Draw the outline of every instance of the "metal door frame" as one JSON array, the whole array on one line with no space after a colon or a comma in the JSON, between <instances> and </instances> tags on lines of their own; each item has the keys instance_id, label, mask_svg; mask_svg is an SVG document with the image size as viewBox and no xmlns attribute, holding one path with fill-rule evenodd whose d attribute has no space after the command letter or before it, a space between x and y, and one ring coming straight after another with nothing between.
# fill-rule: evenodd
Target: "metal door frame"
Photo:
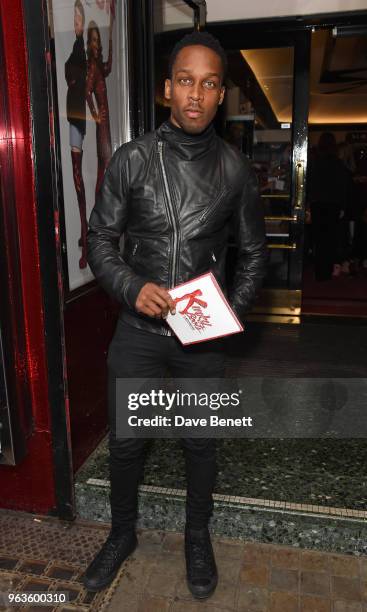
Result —
<instances>
[{"instance_id":1,"label":"metal door frame","mask_svg":"<svg viewBox=\"0 0 367 612\"><path fill-rule=\"evenodd\" d=\"M210 31L220 39L225 49L291 47L294 49L294 66L293 97L291 195L292 212L289 218L290 230L289 243L279 244L279 248L289 250L290 254L288 266L288 288L263 289L248 320L291 323L300 323L302 288L303 241L305 208L305 195L307 164L308 130L309 74L311 30L306 29L296 31L292 30L275 31L271 23L263 23L254 28L254 24L243 23L227 25L223 24L211 27Z\"/></svg>"},{"instance_id":2,"label":"metal door frame","mask_svg":"<svg viewBox=\"0 0 367 612\"><path fill-rule=\"evenodd\" d=\"M204 29L206 25L207 9L206 0L183 0L189 7L193 9L194 13L194 22L196 30L200 30Z\"/></svg>"}]
</instances>

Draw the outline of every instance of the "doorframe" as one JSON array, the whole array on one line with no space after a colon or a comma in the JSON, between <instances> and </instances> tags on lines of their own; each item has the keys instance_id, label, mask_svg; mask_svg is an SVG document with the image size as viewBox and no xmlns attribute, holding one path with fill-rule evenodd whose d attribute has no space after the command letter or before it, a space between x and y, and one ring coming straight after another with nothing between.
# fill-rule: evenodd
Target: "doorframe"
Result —
<instances>
[{"instance_id":1,"label":"doorframe","mask_svg":"<svg viewBox=\"0 0 367 612\"><path fill-rule=\"evenodd\" d=\"M3 85L0 98L0 137L2 146L0 153L1 174L0 179L0 285L1 289L0 312L0 465L16 465L27 455L27 438L32 432L32 423L31 396L27 376L17 377L17 363L19 363L19 355L25 355L27 342L24 315L25 307L22 292L22 280L20 266L19 232L14 181L15 172L13 156L9 146L3 146L11 137L12 126L10 112L10 103L7 82L5 46L3 26L0 13L0 78Z\"/></svg>"},{"instance_id":2,"label":"doorframe","mask_svg":"<svg viewBox=\"0 0 367 612\"><path fill-rule=\"evenodd\" d=\"M72 464L71 438L67 386L63 315L62 268L61 244L57 239L59 202L57 157L55 148L54 111L50 58L50 43L47 4L46 0L35 2L23 1L23 11L25 27L28 64L28 86L31 112L32 148L37 215L39 260L42 281L45 346L48 377L48 393L50 412L54 479L56 503L56 513L59 518L70 520L75 518L74 482Z\"/></svg>"},{"instance_id":3,"label":"doorframe","mask_svg":"<svg viewBox=\"0 0 367 612\"><path fill-rule=\"evenodd\" d=\"M234 28L232 24L228 33L229 43L233 49L238 49L242 46L249 48L273 48L292 47L294 51L294 70L292 112L292 155L291 188L292 216L295 215L297 221L289 223L289 243L288 284L287 288L262 289L259 298L247 320L299 324L300 320L302 295L302 274L306 187L308 136L308 120L311 31L307 29L290 30L286 29L279 31L248 31L245 35L241 26ZM218 26L218 30L213 31L214 35L223 40L223 31L225 26ZM228 49L229 45L224 41L224 48ZM292 246L296 245L294 252Z\"/></svg>"}]
</instances>

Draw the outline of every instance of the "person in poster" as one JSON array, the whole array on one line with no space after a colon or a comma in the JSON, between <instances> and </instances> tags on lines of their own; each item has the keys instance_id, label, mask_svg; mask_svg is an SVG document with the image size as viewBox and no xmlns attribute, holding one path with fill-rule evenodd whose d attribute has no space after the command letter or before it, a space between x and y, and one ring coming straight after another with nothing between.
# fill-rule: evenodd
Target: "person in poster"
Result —
<instances>
[{"instance_id":1,"label":"person in poster","mask_svg":"<svg viewBox=\"0 0 367 612\"><path fill-rule=\"evenodd\" d=\"M78 243L82 248L82 255L79 261L79 266L82 270L87 266L86 253L86 242L87 226L86 209L85 190L82 172L83 142L86 131L86 113L85 86L87 71L87 64L83 33L84 35L85 15L81 0L76 0L74 6L74 27L76 39L71 53L65 64L65 78L68 86L66 104L67 119L69 123L69 133L71 153L73 177L78 203L81 225L81 236Z\"/></svg>"},{"instance_id":2,"label":"person in poster","mask_svg":"<svg viewBox=\"0 0 367 612\"><path fill-rule=\"evenodd\" d=\"M112 32L114 17L114 11L111 5L110 14L109 37L109 50L107 63L103 61L101 38L99 28L95 21L91 21L88 26L87 45L87 54L88 58L86 88L86 98L92 116L96 123L96 136L98 167L95 193L97 195L106 169L112 155L112 151L108 100L106 82L106 77L110 74L112 66ZM94 103L93 94L96 102L97 110Z\"/></svg>"}]
</instances>

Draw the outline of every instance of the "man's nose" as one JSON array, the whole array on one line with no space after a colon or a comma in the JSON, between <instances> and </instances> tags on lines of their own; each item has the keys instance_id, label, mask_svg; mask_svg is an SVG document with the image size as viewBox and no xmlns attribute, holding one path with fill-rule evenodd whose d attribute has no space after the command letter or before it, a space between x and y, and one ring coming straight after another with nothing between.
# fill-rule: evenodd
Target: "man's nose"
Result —
<instances>
[{"instance_id":1,"label":"man's nose","mask_svg":"<svg viewBox=\"0 0 367 612\"><path fill-rule=\"evenodd\" d=\"M196 84L191 88L190 89L189 96L193 101L197 101L202 100L203 96L203 94L200 84Z\"/></svg>"}]
</instances>

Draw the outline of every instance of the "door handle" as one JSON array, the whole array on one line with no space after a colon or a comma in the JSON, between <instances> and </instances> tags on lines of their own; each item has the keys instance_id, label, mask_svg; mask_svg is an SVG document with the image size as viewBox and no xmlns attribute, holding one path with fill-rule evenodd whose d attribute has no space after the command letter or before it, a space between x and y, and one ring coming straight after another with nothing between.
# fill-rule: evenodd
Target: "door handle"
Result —
<instances>
[{"instance_id":1,"label":"door handle","mask_svg":"<svg viewBox=\"0 0 367 612\"><path fill-rule=\"evenodd\" d=\"M303 161L299 160L296 164L296 179L295 202L295 209L298 210L302 209L303 197L304 181L305 169L305 165Z\"/></svg>"},{"instance_id":2,"label":"door handle","mask_svg":"<svg viewBox=\"0 0 367 612\"><path fill-rule=\"evenodd\" d=\"M297 249L297 245L296 243L288 244L269 243L268 245L267 243L267 247L271 249L276 249L291 250L295 250Z\"/></svg>"},{"instance_id":3,"label":"door handle","mask_svg":"<svg viewBox=\"0 0 367 612\"><path fill-rule=\"evenodd\" d=\"M297 222L298 218L296 214L292 215L294 216L265 216L265 221L276 221L293 222Z\"/></svg>"}]
</instances>

